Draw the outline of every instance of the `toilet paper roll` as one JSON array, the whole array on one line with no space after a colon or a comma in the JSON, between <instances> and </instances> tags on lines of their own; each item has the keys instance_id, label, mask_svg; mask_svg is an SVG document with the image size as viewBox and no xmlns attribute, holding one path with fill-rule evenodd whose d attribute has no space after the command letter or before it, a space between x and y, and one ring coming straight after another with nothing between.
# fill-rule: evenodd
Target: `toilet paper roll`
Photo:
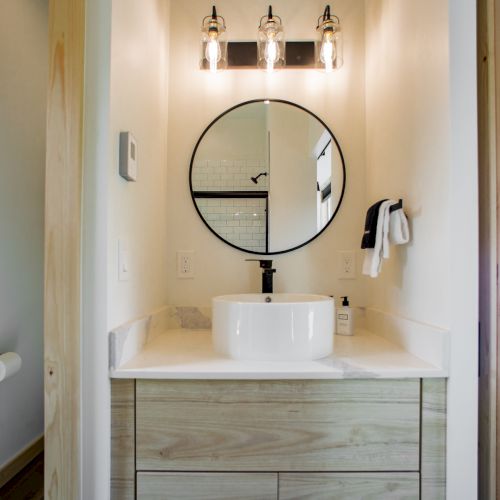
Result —
<instances>
[{"instance_id":1,"label":"toilet paper roll","mask_svg":"<svg viewBox=\"0 0 500 500\"><path fill-rule=\"evenodd\" d=\"M22 363L21 357L17 353L9 352L7 353L0 354L0 382L13 375L19 371L21 367Z\"/></svg>"}]
</instances>

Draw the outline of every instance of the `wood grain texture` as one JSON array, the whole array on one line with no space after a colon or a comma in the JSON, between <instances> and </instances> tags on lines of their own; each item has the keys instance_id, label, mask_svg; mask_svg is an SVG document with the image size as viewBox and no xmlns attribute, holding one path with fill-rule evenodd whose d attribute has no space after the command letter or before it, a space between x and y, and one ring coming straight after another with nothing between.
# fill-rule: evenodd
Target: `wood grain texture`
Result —
<instances>
[{"instance_id":1,"label":"wood grain texture","mask_svg":"<svg viewBox=\"0 0 500 500\"><path fill-rule=\"evenodd\" d=\"M419 473L279 473L279 500L333 500L415 500L419 500Z\"/></svg>"},{"instance_id":2,"label":"wood grain texture","mask_svg":"<svg viewBox=\"0 0 500 500\"><path fill-rule=\"evenodd\" d=\"M277 474L269 473L138 473L138 498L146 500L183 500L277 500L278 482Z\"/></svg>"},{"instance_id":3,"label":"wood grain texture","mask_svg":"<svg viewBox=\"0 0 500 500\"><path fill-rule=\"evenodd\" d=\"M350 471L363 470L376 471L391 470L418 471L419 462L420 380L269 381L152 381L138 380L136 388L137 420L137 470L240 471Z\"/></svg>"},{"instance_id":4,"label":"wood grain texture","mask_svg":"<svg viewBox=\"0 0 500 500\"><path fill-rule=\"evenodd\" d=\"M492 350L491 357L496 356L493 365L496 369L495 378L491 381L492 387L493 410L491 440L495 444L491 454L490 474L491 486L490 498L500 498L500 461L500 340L500 276L498 272L498 267L500 263L500 146L500 35L500 0L494 0L490 14L493 18L493 29L489 28L489 38L495 40L492 42L494 77L494 103L490 99L489 106L493 107L494 119L494 142L496 185L495 193L496 211L496 271L495 275L496 281L496 306L495 313L496 323L493 335Z\"/></svg>"},{"instance_id":5,"label":"wood grain texture","mask_svg":"<svg viewBox=\"0 0 500 500\"><path fill-rule=\"evenodd\" d=\"M135 380L123 380L113 379L111 383L111 485L111 500L133 500L135 496L136 483L135 456Z\"/></svg>"},{"instance_id":6,"label":"wood grain texture","mask_svg":"<svg viewBox=\"0 0 500 500\"><path fill-rule=\"evenodd\" d=\"M25 467L36 457L42 453L44 448L44 437L42 435L27 446L11 460L0 468L0 488L9 481Z\"/></svg>"},{"instance_id":7,"label":"wood grain texture","mask_svg":"<svg viewBox=\"0 0 500 500\"><path fill-rule=\"evenodd\" d=\"M479 351L480 362L479 385L479 452L478 456L479 468L479 498L486 500L495 498L495 422L496 404L495 397L496 375L496 307L495 300L497 252L497 241L496 213L497 195L495 189L497 142L496 138L495 83L495 9L494 5L496 0L478 0L477 5L478 121L478 171L479 193L479 244L481 248L479 262L479 291L481 299L479 303L480 336Z\"/></svg>"},{"instance_id":8,"label":"wood grain texture","mask_svg":"<svg viewBox=\"0 0 500 500\"><path fill-rule=\"evenodd\" d=\"M50 499L72 500L80 497L80 401L81 397L80 380L80 269L81 200L82 184L82 155L84 74L85 0L49 0L49 73L47 115L47 132L45 210L45 348L45 498Z\"/></svg>"},{"instance_id":9,"label":"wood grain texture","mask_svg":"<svg viewBox=\"0 0 500 500\"><path fill-rule=\"evenodd\" d=\"M421 441L421 491L423 500L444 500L446 496L446 379L422 379L422 418Z\"/></svg>"}]
</instances>

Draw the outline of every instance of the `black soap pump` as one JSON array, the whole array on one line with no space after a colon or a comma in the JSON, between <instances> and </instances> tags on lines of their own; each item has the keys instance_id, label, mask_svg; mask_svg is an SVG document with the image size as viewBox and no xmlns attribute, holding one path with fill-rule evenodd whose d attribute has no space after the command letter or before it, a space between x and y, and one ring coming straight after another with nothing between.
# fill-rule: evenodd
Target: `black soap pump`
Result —
<instances>
[{"instance_id":1,"label":"black soap pump","mask_svg":"<svg viewBox=\"0 0 500 500\"><path fill-rule=\"evenodd\" d=\"M349 301L347 296L343 296L342 306L337 309L336 320L336 333L339 335L344 335L349 336L354 334L353 323L353 310L349 305Z\"/></svg>"}]
</instances>

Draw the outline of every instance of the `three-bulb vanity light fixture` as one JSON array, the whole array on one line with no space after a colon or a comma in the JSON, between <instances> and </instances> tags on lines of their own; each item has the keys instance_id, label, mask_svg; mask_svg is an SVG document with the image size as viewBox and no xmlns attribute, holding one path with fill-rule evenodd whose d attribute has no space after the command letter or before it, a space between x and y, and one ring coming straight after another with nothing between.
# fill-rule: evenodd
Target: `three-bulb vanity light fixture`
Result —
<instances>
[{"instance_id":1,"label":"three-bulb vanity light fixture","mask_svg":"<svg viewBox=\"0 0 500 500\"><path fill-rule=\"evenodd\" d=\"M269 6L268 13L261 18L258 29L257 42L228 42L226 35L226 26L224 18L218 14L215 6L213 6L211 15L204 18L202 25L202 46L200 65L201 69L207 69L214 72L228 68L235 69L247 69L256 67L271 71L277 68L320 68L328 72L338 69L343 65L343 54L342 31L339 18L331 14L329 4L318 19L316 30L317 34L317 41L285 41L283 25L281 18L273 13L272 6Z\"/></svg>"}]
</instances>

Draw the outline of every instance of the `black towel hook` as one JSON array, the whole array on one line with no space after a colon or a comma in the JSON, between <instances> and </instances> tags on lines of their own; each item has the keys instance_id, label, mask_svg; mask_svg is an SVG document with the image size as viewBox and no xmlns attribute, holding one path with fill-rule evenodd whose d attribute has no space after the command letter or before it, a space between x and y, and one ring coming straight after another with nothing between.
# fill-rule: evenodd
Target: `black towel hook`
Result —
<instances>
[{"instance_id":1,"label":"black towel hook","mask_svg":"<svg viewBox=\"0 0 500 500\"><path fill-rule=\"evenodd\" d=\"M395 211L403 208L403 200L401 199L400 198L398 203L393 205L389 208L389 212L391 213Z\"/></svg>"}]
</instances>

